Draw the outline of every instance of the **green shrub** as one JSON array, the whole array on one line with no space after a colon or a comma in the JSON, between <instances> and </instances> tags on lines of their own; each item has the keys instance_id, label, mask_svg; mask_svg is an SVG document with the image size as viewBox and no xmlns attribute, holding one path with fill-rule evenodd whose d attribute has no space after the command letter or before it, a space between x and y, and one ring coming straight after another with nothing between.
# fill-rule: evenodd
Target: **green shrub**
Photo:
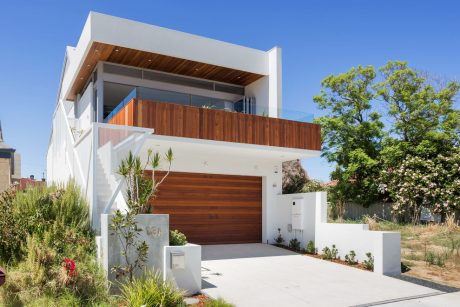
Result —
<instances>
[{"instance_id":1,"label":"green shrub","mask_svg":"<svg viewBox=\"0 0 460 307\"><path fill-rule=\"evenodd\" d=\"M80 196L80 189L72 182L63 189L55 186L30 188L23 192L17 192L11 203L12 213L17 224L17 228L23 227L24 235L17 240L23 247L17 261L8 267L8 279L6 284L0 288L1 296L0 305L23 306L82 306L108 303L107 282L102 271L96 262L95 243L94 236L90 227L87 202ZM75 266L70 268L70 263Z\"/></svg>"},{"instance_id":2,"label":"green shrub","mask_svg":"<svg viewBox=\"0 0 460 307\"><path fill-rule=\"evenodd\" d=\"M305 184L302 190L303 193L314 192L327 191L328 189L329 188L319 181L314 179L309 179Z\"/></svg>"},{"instance_id":3,"label":"green shrub","mask_svg":"<svg viewBox=\"0 0 460 307\"><path fill-rule=\"evenodd\" d=\"M204 306L207 307L234 307L236 306L232 304L227 302L223 299L221 298L219 298L215 300L213 299L211 299L206 302Z\"/></svg>"},{"instance_id":4,"label":"green shrub","mask_svg":"<svg viewBox=\"0 0 460 307\"><path fill-rule=\"evenodd\" d=\"M340 257L338 257L338 250L334 244L333 244L331 249L331 253L332 259L340 259Z\"/></svg>"},{"instance_id":5,"label":"green shrub","mask_svg":"<svg viewBox=\"0 0 460 307\"><path fill-rule=\"evenodd\" d=\"M445 261L447 258L447 256L442 254L437 254L435 260L435 265L442 267L446 266L445 265Z\"/></svg>"},{"instance_id":6,"label":"green shrub","mask_svg":"<svg viewBox=\"0 0 460 307\"><path fill-rule=\"evenodd\" d=\"M356 254L354 250L352 250L348 253L350 254L345 255L345 260L348 264L352 265L357 264L356 258Z\"/></svg>"},{"instance_id":7,"label":"green shrub","mask_svg":"<svg viewBox=\"0 0 460 307\"><path fill-rule=\"evenodd\" d=\"M64 187L55 186L47 187L35 187L27 189L25 192L18 192L14 200L13 204L16 216L20 221L26 225L29 233L42 237L44 232L54 227L58 230L64 227L72 229L74 232L86 235L90 237L92 235L89 218L89 208L86 200L82 197L80 189L72 180Z\"/></svg>"},{"instance_id":8,"label":"green shrub","mask_svg":"<svg viewBox=\"0 0 460 307\"><path fill-rule=\"evenodd\" d=\"M317 252L317 250L313 241L310 240L307 244L306 249L306 253L309 254L316 254Z\"/></svg>"},{"instance_id":9,"label":"green shrub","mask_svg":"<svg viewBox=\"0 0 460 307\"><path fill-rule=\"evenodd\" d=\"M15 193L11 188L0 193L0 263L10 263L19 259L22 255L21 244L26 236L26 230L23 224L18 221L14 214L13 204Z\"/></svg>"},{"instance_id":10,"label":"green shrub","mask_svg":"<svg viewBox=\"0 0 460 307\"><path fill-rule=\"evenodd\" d=\"M442 267L446 266L445 265L445 261L447 258L447 254L435 253L431 251L427 251L425 255L425 262L429 265L436 265Z\"/></svg>"},{"instance_id":11,"label":"green shrub","mask_svg":"<svg viewBox=\"0 0 460 307\"><path fill-rule=\"evenodd\" d=\"M290 240L289 245L290 248L297 251L298 250L300 250L300 241L299 241L295 238L294 238Z\"/></svg>"},{"instance_id":12,"label":"green shrub","mask_svg":"<svg viewBox=\"0 0 460 307\"><path fill-rule=\"evenodd\" d=\"M184 234L177 230L172 230L174 231L170 231L169 236L169 245L172 246L182 246L187 244L187 240L185 234Z\"/></svg>"},{"instance_id":13,"label":"green shrub","mask_svg":"<svg viewBox=\"0 0 460 307\"><path fill-rule=\"evenodd\" d=\"M435 262L435 254L433 252L429 251L427 253L426 251L425 258L425 262L428 264L433 265Z\"/></svg>"},{"instance_id":14,"label":"green shrub","mask_svg":"<svg viewBox=\"0 0 460 307\"><path fill-rule=\"evenodd\" d=\"M339 259L338 254L338 250L335 245L332 245L332 248L327 247L327 246L323 248L322 253L323 251L322 258L323 259L328 260L332 260Z\"/></svg>"},{"instance_id":15,"label":"green shrub","mask_svg":"<svg viewBox=\"0 0 460 307\"><path fill-rule=\"evenodd\" d=\"M90 253L94 248L92 231L90 226L88 205L81 195L80 189L74 182L70 182L64 189L55 186L47 187L32 187L23 192L4 191L0 196L0 243L0 261L7 263L20 261L23 255L23 251L20 247L26 244L26 239L28 234L40 239L44 238L45 233L50 236L54 248L58 253L63 254L65 246L74 245L78 242L87 247Z\"/></svg>"},{"instance_id":16,"label":"green shrub","mask_svg":"<svg viewBox=\"0 0 460 307\"><path fill-rule=\"evenodd\" d=\"M72 297L79 301L79 305L87 305L100 302L106 302L108 299L108 293L105 278L101 268L97 265L94 254L88 254L86 250L80 246L73 246L73 251L68 247L69 254L67 258L61 255L53 248L50 233L44 233L44 239L39 239L38 236L28 236L25 247L26 252L23 261L19 262L17 266L11 267L8 273L8 280L2 290L2 295L5 301L10 301L12 297L16 301L27 305L39 298L46 296L57 299L63 296L67 296ZM71 272L65 265L64 258L75 263L75 269Z\"/></svg>"},{"instance_id":17,"label":"green shrub","mask_svg":"<svg viewBox=\"0 0 460 307\"><path fill-rule=\"evenodd\" d=\"M322 256L321 254L322 259L329 260L333 259L332 258L332 256L331 251L329 247L325 246L322 250Z\"/></svg>"},{"instance_id":18,"label":"green shrub","mask_svg":"<svg viewBox=\"0 0 460 307\"><path fill-rule=\"evenodd\" d=\"M370 252L369 251L366 255L368 259L363 261L363 263L366 269L372 271L374 270L374 258Z\"/></svg>"},{"instance_id":19,"label":"green shrub","mask_svg":"<svg viewBox=\"0 0 460 307\"><path fill-rule=\"evenodd\" d=\"M307 180L305 176L299 175L291 175L289 181L283 187L283 194L287 194L302 193L304 187L307 182Z\"/></svg>"},{"instance_id":20,"label":"green shrub","mask_svg":"<svg viewBox=\"0 0 460 307\"><path fill-rule=\"evenodd\" d=\"M175 306L183 304L184 292L177 290L174 285L168 282L164 282L161 273L157 272L153 274L148 273L140 278L134 278L132 282L122 284L121 289L122 296L128 306L134 307L138 307L143 305L148 306Z\"/></svg>"},{"instance_id":21,"label":"green shrub","mask_svg":"<svg viewBox=\"0 0 460 307\"><path fill-rule=\"evenodd\" d=\"M282 229L278 228L278 233L277 237L274 238L276 239L274 239L277 244L282 245L280 244L284 243L284 239L281 234L281 230Z\"/></svg>"}]
</instances>

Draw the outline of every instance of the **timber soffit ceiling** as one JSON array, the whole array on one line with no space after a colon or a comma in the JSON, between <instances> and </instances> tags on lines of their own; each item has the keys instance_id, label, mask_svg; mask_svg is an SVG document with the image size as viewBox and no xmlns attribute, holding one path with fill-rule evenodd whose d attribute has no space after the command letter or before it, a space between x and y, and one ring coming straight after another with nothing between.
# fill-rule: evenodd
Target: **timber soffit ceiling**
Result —
<instances>
[{"instance_id":1,"label":"timber soffit ceiling","mask_svg":"<svg viewBox=\"0 0 460 307\"><path fill-rule=\"evenodd\" d=\"M99 61L103 61L171 73L199 78L216 81L244 86L248 85L264 76L262 75L248 72L210 64L203 63L149 52L97 42L93 42L89 51L85 58L83 63L72 86L71 90L67 98L69 100L75 100L77 94L82 90L95 67Z\"/></svg>"}]
</instances>

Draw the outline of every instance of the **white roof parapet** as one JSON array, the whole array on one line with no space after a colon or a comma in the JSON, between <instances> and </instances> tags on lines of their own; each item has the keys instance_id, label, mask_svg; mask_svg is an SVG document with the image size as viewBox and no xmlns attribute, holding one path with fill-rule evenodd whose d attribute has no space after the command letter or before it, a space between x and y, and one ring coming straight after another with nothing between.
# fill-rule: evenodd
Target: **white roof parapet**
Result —
<instances>
[{"instance_id":1,"label":"white roof parapet","mask_svg":"<svg viewBox=\"0 0 460 307\"><path fill-rule=\"evenodd\" d=\"M62 97L67 97L74 81L93 42L97 42L180 58L193 61L225 67L262 75L269 75L268 52L195 35L144 23L94 12L90 12L77 45L69 55L68 67L62 83Z\"/></svg>"}]
</instances>

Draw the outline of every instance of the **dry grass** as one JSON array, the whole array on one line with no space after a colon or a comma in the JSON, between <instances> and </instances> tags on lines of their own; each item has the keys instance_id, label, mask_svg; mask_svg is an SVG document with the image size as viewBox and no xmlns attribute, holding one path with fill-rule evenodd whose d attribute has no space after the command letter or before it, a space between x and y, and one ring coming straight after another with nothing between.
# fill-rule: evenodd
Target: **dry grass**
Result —
<instances>
[{"instance_id":1,"label":"dry grass","mask_svg":"<svg viewBox=\"0 0 460 307\"><path fill-rule=\"evenodd\" d=\"M379 231L397 231L401 233L401 261L410 269L403 274L424 279L454 287L460 288L460 226L455 221L455 216L452 215L447 218L443 224L413 225L409 224L400 224L381 220L366 215L362 220L355 221L349 220L342 221L339 223L364 223L369 224L369 229Z\"/></svg>"},{"instance_id":2,"label":"dry grass","mask_svg":"<svg viewBox=\"0 0 460 307\"><path fill-rule=\"evenodd\" d=\"M382 221L379 222L369 217L365 219L365 223L369 223L371 230L392 230L401 232L401 261L411 269L404 274L451 286L460 288L460 226L455 223L455 219L452 215L442 224L416 225L402 225L394 223Z\"/></svg>"}]
</instances>

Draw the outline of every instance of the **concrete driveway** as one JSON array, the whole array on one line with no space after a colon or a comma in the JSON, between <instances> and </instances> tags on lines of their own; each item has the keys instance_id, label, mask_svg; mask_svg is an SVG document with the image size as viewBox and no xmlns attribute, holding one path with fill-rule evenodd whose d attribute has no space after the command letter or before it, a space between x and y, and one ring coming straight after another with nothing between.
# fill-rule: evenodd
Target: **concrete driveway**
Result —
<instances>
[{"instance_id":1,"label":"concrete driveway","mask_svg":"<svg viewBox=\"0 0 460 307\"><path fill-rule=\"evenodd\" d=\"M443 292L397 279L350 267L301 255L279 248L264 244L237 244L235 245L221 245L203 246L202 253L202 270L203 292L214 298L221 297L239 307L252 306L337 306L376 305L401 302L422 298L441 295Z\"/></svg>"}]
</instances>

